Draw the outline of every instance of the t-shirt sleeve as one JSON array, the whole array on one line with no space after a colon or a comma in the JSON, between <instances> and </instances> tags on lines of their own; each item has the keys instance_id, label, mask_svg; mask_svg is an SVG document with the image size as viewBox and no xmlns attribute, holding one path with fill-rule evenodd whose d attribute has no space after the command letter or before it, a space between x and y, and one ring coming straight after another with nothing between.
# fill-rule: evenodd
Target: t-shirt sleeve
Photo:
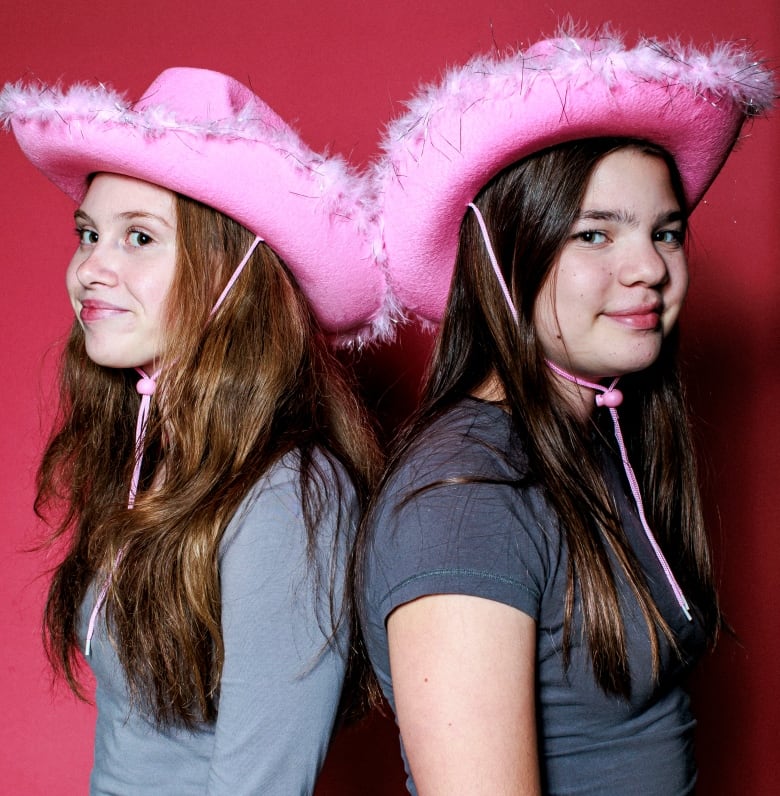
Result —
<instances>
[{"instance_id":1,"label":"t-shirt sleeve","mask_svg":"<svg viewBox=\"0 0 780 796\"><path fill-rule=\"evenodd\" d=\"M494 450L471 437L450 434L438 439L433 447L420 446L389 482L376 513L367 570L368 600L373 620L384 623L394 608L420 597L435 594L463 594L487 598L508 604L538 620L540 599L545 587L550 558L546 507L534 489L517 487L517 476Z\"/></svg>"},{"instance_id":2,"label":"t-shirt sleeve","mask_svg":"<svg viewBox=\"0 0 780 796\"><path fill-rule=\"evenodd\" d=\"M311 794L331 737L345 669L344 638L327 644L332 625L327 591L332 566L335 562L337 606L342 592L346 541L355 519L353 493L349 487L343 487L347 504L342 513L342 537L334 552L333 543L339 512L332 495L338 490L325 487L331 502L318 530L320 587L315 586L315 577L306 552L306 531L302 520L298 468L286 458L261 481L236 515L223 542L221 563L222 623L225 650L214 751L209 776L208 794Z\"/></svg>"}]
</instances>

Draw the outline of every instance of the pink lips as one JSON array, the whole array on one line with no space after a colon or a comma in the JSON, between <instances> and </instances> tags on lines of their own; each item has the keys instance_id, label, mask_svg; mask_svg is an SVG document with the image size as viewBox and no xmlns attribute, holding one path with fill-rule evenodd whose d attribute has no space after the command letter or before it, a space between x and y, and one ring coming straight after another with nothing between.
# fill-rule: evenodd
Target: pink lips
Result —
<instances>
[{"instance_id":1,"label":"pink lips","mask_svg":"<svg viewBox=\"0 0 780 796\"><path fill-rule=\"evenodd\" d=\"M646 306L629 308L625 310L614 311L603 313L608 317L620 324L638 330L654 330L659 327L661 314L661 308L655 304Z\"/></svg>"},{"instance_id":2,"label":"pink lips","mask_svg":"<svg viewBox=\"0 0 780 796\"><path fill-rule=\"evenodd\" d=\"M82 302L79 314L80 319L83 323L87 323L117 316L127 311L110 303L97 300L91 299Z\"/></svg>"}]
</instances>

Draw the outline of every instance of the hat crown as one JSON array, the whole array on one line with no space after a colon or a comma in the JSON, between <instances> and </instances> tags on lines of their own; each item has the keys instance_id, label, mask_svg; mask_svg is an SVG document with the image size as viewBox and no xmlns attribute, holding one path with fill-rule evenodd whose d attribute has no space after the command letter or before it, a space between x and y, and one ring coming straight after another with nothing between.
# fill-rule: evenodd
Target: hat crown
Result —
<instances>
[{"instance_id":1,"label":"hat crown","mask_svg":"<svg viewBox=\"0 0 780 796\"><path fill-rule=\"evenodd\" d=\"M211 70L186 67L167 68L153 81L144 94L133 106L133 110L140 113L160 108L174 115L178 121L206 127L216 122L239 118L262 123L274 130L282 130L288 127L278 115L246 86L233 78Z\"/></svg>"}]
</instances>

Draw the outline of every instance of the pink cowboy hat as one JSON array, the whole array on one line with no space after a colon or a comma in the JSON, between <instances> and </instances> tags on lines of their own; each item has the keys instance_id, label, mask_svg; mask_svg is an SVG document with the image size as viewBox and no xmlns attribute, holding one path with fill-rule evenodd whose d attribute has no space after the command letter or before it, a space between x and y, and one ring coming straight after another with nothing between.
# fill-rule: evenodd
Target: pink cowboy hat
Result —
<instances>
[{"instance_id":1,"label":"pink cowboy hat","mask_svg":"<svg viewBox=\"0 0 780 796\"><path fill-rule=\"evenodd\" d=\"M90 174L107 171L142 179L188 196L223 212L265 240L284 260L308 298L323 328L339 342L390 336L390 301L385 278L376 256L379 251L376 215L359 179L340 158L323 156L311 151L275 112L243 84L225 75L202 69L174 68L162 72L138 101L131 103L106 87L77 85L67 91L40 85L7 85L0 94L0 120L11 127L27 158L77 203L84 197Z\"/></svg>"},{"instance_id":2,"label":"pink cowboy hat","mask_svg":"<svg viewBox=\"0 0 780 796\"><path fill-rule=\"evenodd\" d=\"M737 139L745 119L765 111L776 98L771 74L748 52L730 44L717 45L709 55L671 43L645 40L629 51L618 36L608 33L592 39L562 37L543 41L503 59L481 57L449 72L439 84L424 87L407 105L408 112L390 124L383 139L384 158L375 165L374 182L383 210L386 263L393 292L408 313L435 324L443 315L454 265L460 225L468 204L492 177L509 165L537 151L571 140L604 136L640 138L661 146L672 155L680 171L689 208L693 209L716 176Z\"/></svg>"}]
</instances>

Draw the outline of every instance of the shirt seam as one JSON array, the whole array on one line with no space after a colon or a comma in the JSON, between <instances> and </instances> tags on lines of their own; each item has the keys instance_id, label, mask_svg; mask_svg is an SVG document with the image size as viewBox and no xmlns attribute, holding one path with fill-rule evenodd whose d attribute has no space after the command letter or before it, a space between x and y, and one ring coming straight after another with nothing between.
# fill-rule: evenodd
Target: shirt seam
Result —
<instances>
[{"instance_id":1,"label":"shirt seam","mask_svg":"<svg viewBox=\"0 0 780 796\"><path fill-rule=\"evenodd\" d=\"M409 584L425 578L455 575L464 575L497 582L519 588L535 599L539 599L540 595L523 583L512 578L478 570L458 568L448 568L427 571L423 573L418 573L406 578L394 587L388 591L382 602L386 602L397 592Z\"/></svg>"}]
</instances>

